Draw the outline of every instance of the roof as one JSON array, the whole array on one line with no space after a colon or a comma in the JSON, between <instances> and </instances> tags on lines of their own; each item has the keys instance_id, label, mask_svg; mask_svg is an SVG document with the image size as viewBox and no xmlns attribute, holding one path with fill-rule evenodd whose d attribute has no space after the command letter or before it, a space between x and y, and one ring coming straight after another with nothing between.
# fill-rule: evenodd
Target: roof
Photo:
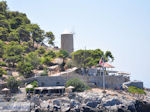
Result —
<instances>
[{"instance_id":1,"label":"roof","mask_svg":"<svg viewBox=\"0 0 150 112\"><path fill-rule=\"evenodd\" d=\"M1 90L3 91L9 91L11 89L5 88L3 89Z\"/></svg>"},{"instance_id":2,"label":"roof","mask_svg":"<svg viewBox=\"0 0 150 112\"><path fill-rule=\"evenodd\" d=\"M73 33L69 31L68 31L66 28L62 34L73 34Z\"/></svg>"},{"instance_id":3,"label":"roof","mask_svg":"<svg viewBox=\"0 0 150 112\"><path fill-rule=\"evenodd\" d=\"M115 67L105 62L104 65L104 67L109 68L115 68Z\"/></svg>"},{"instance_id":4,"label":"roof","mask_svg":"<svg viewBox=\"0 0 150 112\"><path fill-rule=\"evenodd\" d=\"M111 65L106 62L104 63L104 67L109 68L115 68L115 67ZM102 65L100 64L98 64L97 67L102 67Z\"/></svg>"},{"instance_id":5,"label":"roof","mask_svg":"<svg viewBox=\"0 0 150 112\"><path fill-rule=\"evenodd\" d=\"M70 89L74 89L76 87L70 86L66 88Z\"/></svg>"},{"instance_id":6,"label":"roof","mask_svg":"<svg viewBox=\"0 0 150 112\"><path fill-rule=\"evenodd\" d=\"M33 89L38 90L45 90L58 89L65 89L65 87L63 86L52 86L50 87L38 87Z\"/></svg>"},{"instance_id":7,"label":"roof","mask_svg":"<svg viewBox=\"0 0 150 112\"><path fill-rule=\"evenodd\" d=\"M122 72L118 71L120 72L117 72L118 74L123 75L130 75L130 73Z\"/></svg>"},{"instance_id":8,"label":"roof","mask_svg":"<svg viewBox=\"0 0 150 112\"><path fill-rule=\"evenodd\" d=\"M27 88L33 88L33 85L30 84L25 87Z\"/></svg>"}]
</instances>

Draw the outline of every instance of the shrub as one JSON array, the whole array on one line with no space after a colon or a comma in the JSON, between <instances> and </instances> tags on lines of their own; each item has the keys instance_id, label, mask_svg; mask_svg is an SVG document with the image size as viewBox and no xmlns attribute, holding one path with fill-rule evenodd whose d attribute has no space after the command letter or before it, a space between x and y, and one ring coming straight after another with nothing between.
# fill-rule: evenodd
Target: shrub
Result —
<instances>
[{"instance_id":1,"label":"shrub","mask_svg":"<svg viewBox=\"0 0 150 112\"><path fill-rule=\"evenodd\" d=\"M31 77L33 73L32 72L32 71L34 68L31 63L27 62L19 62L17 66L17 70L26 78L27 78Z\"/></svg>"},{"instance_id":2,"label":"shrub","mask_svg":"<svg viewBox=\"0 0 150 112\"><path fill-rule=\"evenodd\" d=\"M10 90L11 92L16 93L18 91L18 87L20 84L20 82L15 79L15 78L11 76L11 78L10 76L7 80L7 86Z\"/></svg>"},{"instance_id":3,"label":"shrub","mask_svg":"<svg viewBox=\"0 0 150 112\"><path fill-rule=\"evenodd\" d=\"M38 87L38 82L36 81L34 81L29 84L33 85L33 88L26 88L26 92L30 91L31 93L33 91L35 87Z\"/></svg>"},{"instance_id":4,"label":"shrub","mask_svg":"<svg viewBox=\"0 0 150 112\"><path fill-rule=\"evenodd\" d=\"M48 72L46 67L41 75L42 76L48 76Z\"/></svg>"},{"instance_id":5,"label":"shrub","mask_svg":"<svg viewBox=\"0 0 150 112\"><path fill-rule=\"evenodd\" d=\"M47 56L48 57L42 57L41 60L41 64L49 65L50 66L54 64L51 62L52 58Z\"/></svg>"},{"instance_id":6,"label":"shrub","mask_svg":"<svg viewBox=\"0 0 150 112\"><path fill-rule=\"evenodd\" d=\"M46 56L53 58L57 57L56 56L56 53L53 51L49 51L45 53L44 56L44 57L48 57Z\"/></svg>"},{"instance_id":7,"label":"shrub","mask_svg":"<svg viewBox=\"0 0 150 112\"><path fill-rule=\"evenodd\" d=\"M89 89L90 87L85 84L84 82L77 78L75 78L68 80L66 83L66 87L72 86L75 87L73 91L82 92L85 90Z\"/></svg>"},{"instance_id":8,"label":"shrub","mask_svg":"<svg viewBox=\"0 0 150 112\"><path fill-rule=\"evenodd\" d=\"M73 64L72 60L69 60L69 62L68 60L65 66L65 67L70 68L74 67L74 62Z\"/></svg>"},{"instance_id":9,"label":"shrub","mask_svg":"<svg viewBox=\"0 0 150 112\"><path fill-rule=\"evenodd\" d=\"M134 93L141 94L146 94L144 90L133 86L129 86L131 87L128 87L128 92L131 93L136 94Z\"/></svg>"},{"instance_id":10,"label":"shrub","mask_svg":"<svg viewBox=\"0 0 150 112\"><path fill-rule=\"evenodd\" d=\"M6 66L6 63L4 62L0 62L0 66Z\"/></svg>"},{"instance_id":11,"label":"shrub","mask_svg":"<svg viewBox=\"0 0 150 112\"><path fill-rule=\"evenodd\" d=\"M30 92L34 91L34 88L26 88L26 92L30 91Z\"/></svg>"},{"instance_id":12,"label":"shrub","mask_svg":"<svg viewBox=\"0 0 150 112\"><path fill-rule=\"evenodd\" d=\"M3 77L1 76L5 74L6 76L7 72L1 68L0 69L0 77Z\"/></svg>"},{"instance_id":13,"label":"shrub","mask_svg":"<svg viewBox=\"0 0 150 112\"><path fill-rule=\"evenodd\" d=\"M33 82L29 84L33 85L33 88L38 87L38 82L37 81L33 81Z\"/></svg>"},{"instance_id":14,"label":"shrub","mask_svg":"<svg viewBox=\"0 0 150 112\"><path fill-rule=\"evenodd\" d=\"M44 47L41 47L37 50L38 54L44 54L46 51Z\"/></svg>"}]
</instances>

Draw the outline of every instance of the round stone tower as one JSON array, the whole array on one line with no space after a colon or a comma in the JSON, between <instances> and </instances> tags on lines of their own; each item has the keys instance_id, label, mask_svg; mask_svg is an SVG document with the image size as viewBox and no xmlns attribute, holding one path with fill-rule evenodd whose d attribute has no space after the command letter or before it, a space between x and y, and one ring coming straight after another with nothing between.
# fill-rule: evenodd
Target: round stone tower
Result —
<instances>
[{"instance_id":1,"label":"round stone tower","mask_svg":"<svg viewBox=\"0 0 150 112\"><path fill-rule=\"evenodd\" d=\"M73 33L66 30L61 34L61 48L62 50L66 50L69 54L73 52L74 50L73 36Z\"/></svg>"}]
</instances>

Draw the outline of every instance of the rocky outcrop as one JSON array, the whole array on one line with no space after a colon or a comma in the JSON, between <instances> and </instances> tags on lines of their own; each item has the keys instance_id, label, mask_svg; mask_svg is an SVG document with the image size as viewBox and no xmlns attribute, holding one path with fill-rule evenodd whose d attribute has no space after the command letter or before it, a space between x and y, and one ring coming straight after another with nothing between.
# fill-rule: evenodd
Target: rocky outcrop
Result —
<instances>
[{"instance_id":1,"label":"rocky outcrop","mask_svg":"<svg viewBox=\"0 0 150 112\"><path fill-rule=\"evenodd\" d=\"M50 104L49 101L47 101L51 108L49 109L52 111L56 110L54 111L71 112L150 112L150 102L140 100L136 100L136 98L132 97L128 94L128 95L124 93L119 94L109 93L105 93L107 94L96 92L91 92L92 91L88 92L76 93L71 94L67 97L68 96L53 99L49 100L52 102ZM40 109L44 108L45 107L41 107ZM45 100L44 102L46 102Z\"/></svg>"}]
</instances>

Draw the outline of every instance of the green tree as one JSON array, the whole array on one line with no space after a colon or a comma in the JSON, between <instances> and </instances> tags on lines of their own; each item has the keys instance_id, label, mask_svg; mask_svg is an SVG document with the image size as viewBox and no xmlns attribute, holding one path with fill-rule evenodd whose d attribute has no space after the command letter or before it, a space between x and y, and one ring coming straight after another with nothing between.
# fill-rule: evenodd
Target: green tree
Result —
<instances>
[{"instance_id":1,"label":"green tree","mask_svg":"<svg viewBox=\"0 0 150 112\"><path fill-rule=\"evenodd\" d=\"M18 28L16 29L18 30L16 30L19 35L19 43L21 43L21 41L26 41L26 42L30 40L30 32L28 30L26 26L23 25Z\"/></svg>"},{"instance_id":2,"label":"green tree","mask_svg":"<svg viewBox=\"0 0 150 112\"><path fill-rule=\"evenodd\" d=\"M20 83L20 82L15 79L15 78L11 76L12 77L10 77L6 80L7 82L7 86L10 90L12 93L16 93L18 91L18 87Z\"/></svg>"},{"instance_id":3,"label":"green tree","mask_svg":"<svg viewBox=\"0 0 150 112\"><path fill-rule=\"evenodd\" d=\"M41 63L49 66L52 66L54 64L50 61L52 61L52 58L48 56L46 57L41 57Z\"/></svg>"},{"instance_id":4,"label":"green tree","mask_svg":"<svg viewBox=\"0 0 150 112\"><path fill-rule=\"evenodd\" d=\"M0 67L0 77L2 77L2 75L6 74L5 75L8 73Z\"/></svg>"},{"instance_id":5,"label":"green tree","mask_svg":"<svg viewBox=\"0 0 150 112\"><path fill-rule=\"evenodd\" d=\"M0 27L0 38L1 40L6 41L7 39L8 34L8 30L6 28Z\"/></svg>"},{"instance_id":6,"label":"green tree","mask_svg":"<svg viewBox=\"0 0 150 112\"><path fill-rule=\"evenodd\" d=\"M0 14L5 14L7 9L7 5L6 1L1 1L0 4Z\"/></svg>"},{"instance_id":7,"label":"green tree","mask_svg":"<svg viewBox=\"0 0 150 112\"><path fill-rule=\"evenodd\" d=\"M110 51L106 51L105 55L104 52L99 49L95 49L97 50L79 50L75 52L72 53L72 57L73 61L76 65L76 66L86 68L86 67L90 67L94 65L96 65L100 62L98 61L103 57L104 57L106 62L110 61L110 58L113 62L114 58Z\"/></svg>"},{"instance_id":8,"label":"green tree","mask_svg":"<svg viewBox=\"0 0 150 112\"><path fill-rule=\"evenodd\" d=\"M106 61L109 61L111 58L111 61L114 61L114 58L111 52L110 51L106 51L104 56Z\"/></svg>"},{"instance_id":9,"label":"green tree","mask_svg":"<svg viewBox=\"0 0 150 112\"><path fill-rule=\"evenodd\" d=\"M47 51L46 53L45 51L44 57L48 57L55 58L56 57L56 53L53 51Z\"/></svg>"},{"instance_id":10,"label":"green tree","mask_svg":"<svg viewBox=\"0 0 150 112\"><path fill-rule=\"evenodd\" d=\"M1 14L0 14L0 20L3 20L7 18L3 15Z\"/></svg>"},{"instance_id":11,"label":"green tree","mask_svg":"<svg viewBox=\"0 0 150 112\"><path fill-rule=\"evenodd\" d=\"M49 41L48 44L52 45L53 46L54 46L54 42L55 38L54 34L51 32L46 32L45 36L47 37Z\"/></svg>"},{"instance_id":12,"label":"green tree","mask_svg":"<svg viewBox=\"0 0 150 112\"><path fill-rule=\"evenodd\" d=\"M34 68L31 63L27 62L22 62L22 61L18 63L17 67L17 71L18 71L26 78L28 78L32 76L33 75L32 71Z\"/></svg>"},{"instance_id":13,"label":"green tree","mask_svg":"<svg viewBox=\"0 0 150 112\"><path fill-rule=\"evenodd\" d=\"M0 40L0 57L1 59L4 53L4 42Z\"/></svg>"},{"instance_id":14,"label":"green tree","mask_svg":"<svg viewBox=\"0 0 150 112\"><path fill-rule=\"evenodd\" d=\"M42 42L44 38L44 31L40 29L40 27L36 24L31 24L27 26L28 28L28 32L29 30L32 38L33 43L33 47L35 42L38 43Z\"/></svg>"},{"instance_id":15,"label":"green tree","mask_svg":"<svg viewBox=\"0 0 150 112\"><path fill-rule=\"evenodd\" d=\"M5 50L5 52L3 56L4 60L9 64L12 64L12 67L14 67L15 63L19 62L22 58L22 55L24 51L23 47L20 45L16 43L18 42L12 42L14 41L10 42L9 46L8 44Z\"/></svg>"},{"instance_id":16,"label":"green tree","mask_svg":"<svg viewBox=\"0 0 150 112\"><path fill-rule=\"evenodd\" d=\"M60 50L57 54L57 56L63 59L63 61L61 65L60 66L60 70L63 71L66 69L64 68L66 63L65 62L66 58L69 57L69 53L68 52L64 50Z\"/></svg>"},{"instance_id":17,"label":"green tree","mask_svg":"<svg viewBox=\"0 0 150 112\"><path fill-rule=\"evenodd\" d=\"M73 86L74 87L74 91L83 92L83 91L88 89L91 88L84 83L84 82L77 78L75 78L68 80L66 83L66 87Z\"/></svg>"},{"instance_id":18,"label":"green tree","mask_svg":"<svg viewBox=\"0 0 150 112\"><path fill-rule=\"evenodd\" d=\"M29 63L35 68L37 68L40 64L40 58L39 58L37 53L35 52L31 52L24 57L24 62L28 62Z\"/></svg>"},{"instance_id":19,"label":"green tree","mask_svg":"<svg viewBox=\"0 0 150 112\"><path fill-rule=\"evenodd\" d=\"M69 53L68 52L64 50L60 50L57 54L57 57L63 58L64 59L68 57L69 55Z\"/></svg>"},{"instance_id":20,"label":"green tree","mask_svg":"<svg viewBox=\"0 0 150 112\"><path fill-rule=\"evenodd\" d=\"M19 33L15 31L11 32L10 32L8 37L7 38L8 41L18 41L19 43L20 38L19 37Z\"/></svg>"},{"instance_id":21,"label":"green tree","mask_svg":"<svg viewBox=\"0 0 150 112\"><path fill-rule=\"evenodd\" d=\"M38 53L39 54L44 54L46 51L44 47L40 47L40 49L39 47L37 51Z\"/></svg>"}]
</instances>

